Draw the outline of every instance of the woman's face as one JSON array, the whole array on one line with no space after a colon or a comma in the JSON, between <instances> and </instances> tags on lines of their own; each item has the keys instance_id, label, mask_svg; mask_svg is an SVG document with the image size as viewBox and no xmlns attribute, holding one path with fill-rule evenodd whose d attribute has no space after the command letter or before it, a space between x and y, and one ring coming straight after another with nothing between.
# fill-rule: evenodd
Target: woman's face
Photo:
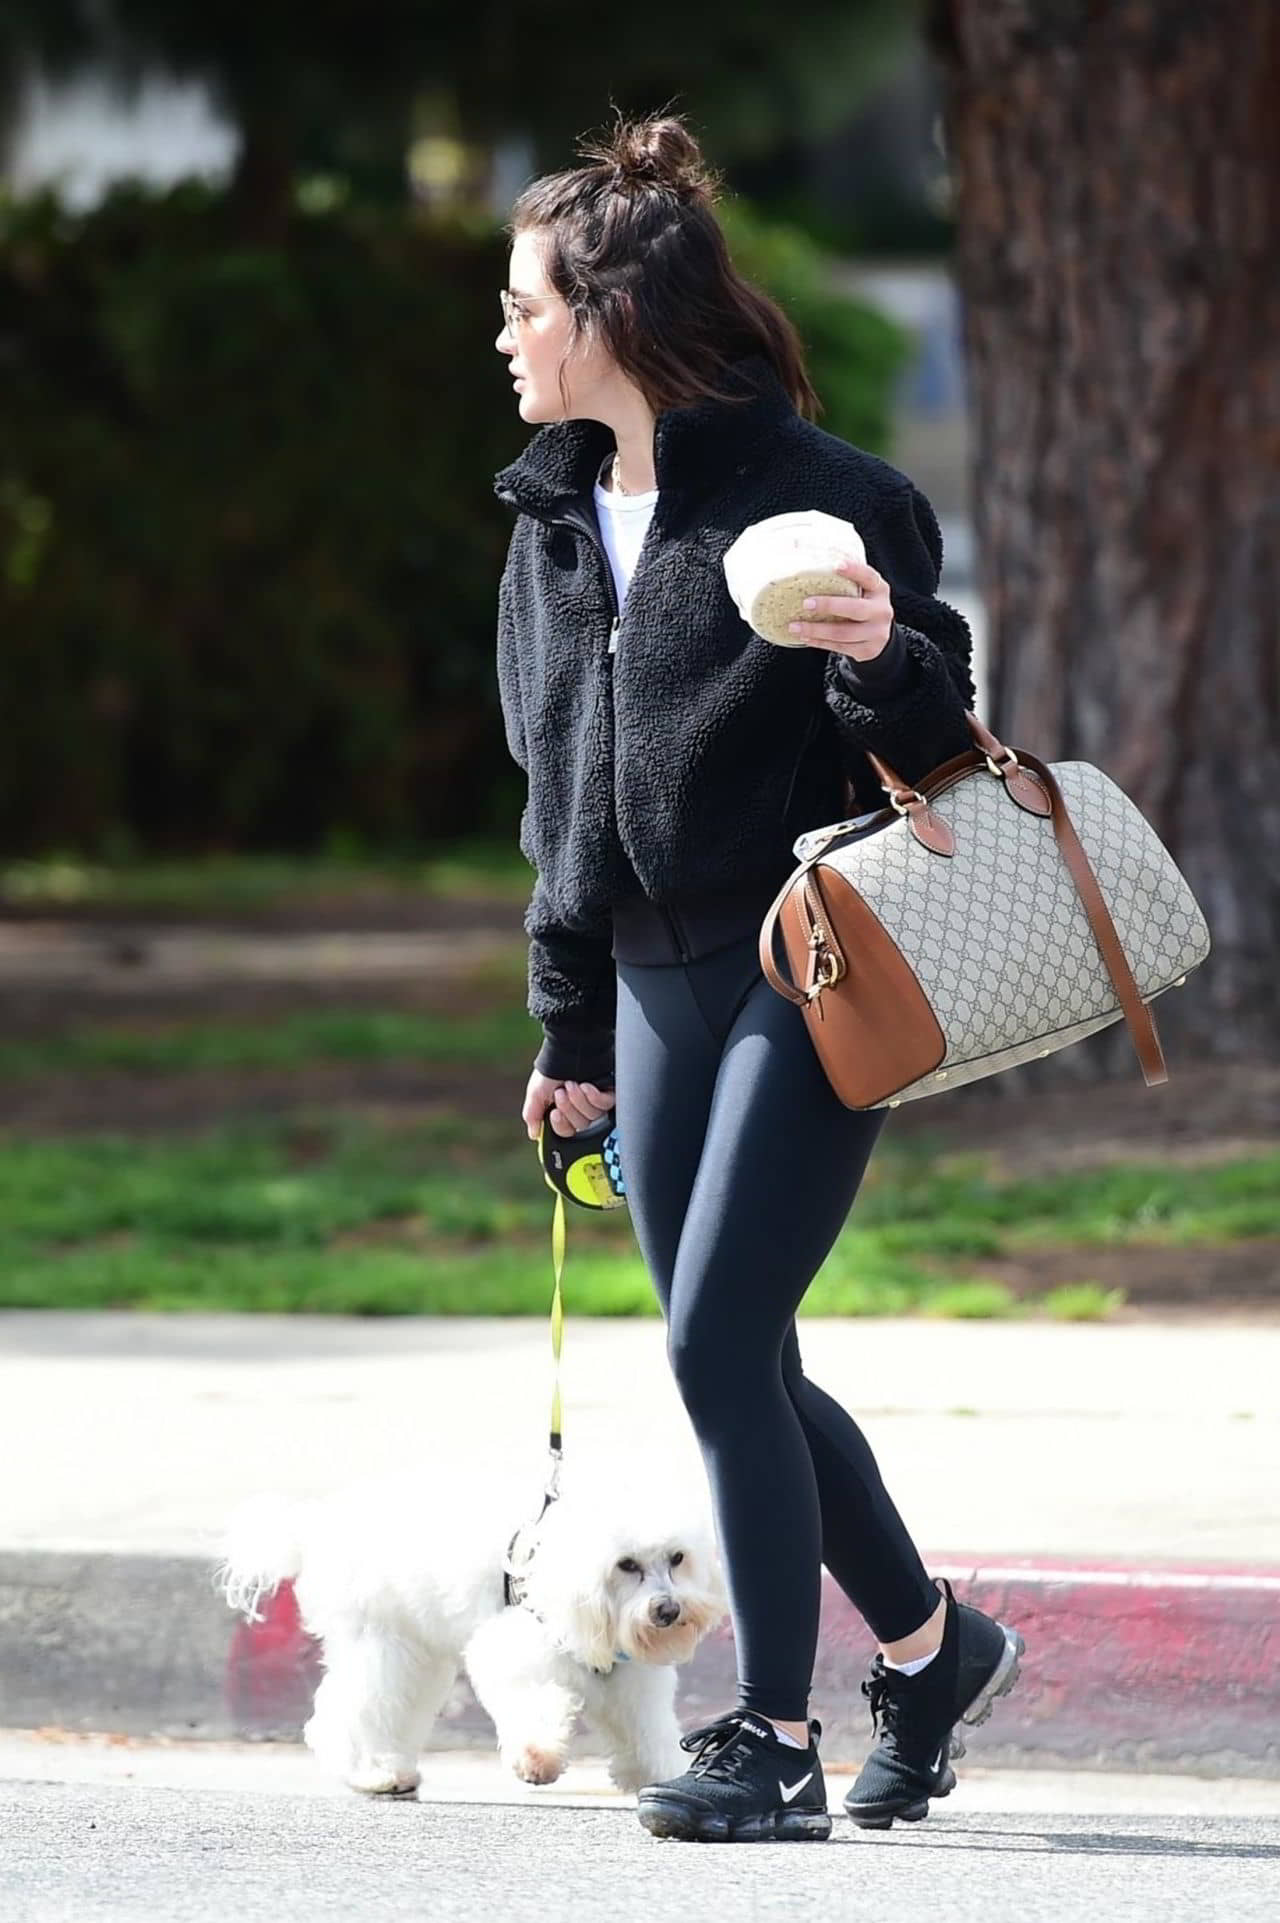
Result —
<instances>
[{"instance_id":1,"label":"woman's face","mask_svg":"<svg viewBox=\"0 0 1280 1923\"><path fill-rule=\"evenodd\" d=\"M536 230L527 230L514 237L508 264L509 313L495 343L497 351L510 356L520 416L527 423L538 424L573 418L610 418L596 410L607 405L621 375L602 343L576 333L571 311L560 295L552 290L543 272ZM562 361L567 408L562 398L557 378Z\"/></svg>"}]
</instances>

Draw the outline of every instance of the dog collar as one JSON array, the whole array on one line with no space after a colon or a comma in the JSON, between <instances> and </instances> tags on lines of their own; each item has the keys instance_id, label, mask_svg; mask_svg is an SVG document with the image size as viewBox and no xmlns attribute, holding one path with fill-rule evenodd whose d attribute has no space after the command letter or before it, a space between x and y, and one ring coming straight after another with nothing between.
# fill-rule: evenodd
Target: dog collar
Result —
<instances>
[{"instance_id":1,"label":"dog collar","mask_svg":"<svg viewBox=\"0 0 1280 1923\"><path fill-rule=\"evenodd\" d=\"M521 1601L514 1606L525 1610L546 1626L544 1618L526 1602ZM631 1661L630 1655L620 1650L614 1650L612 1660L614 1664ZM603 1668L593 1665L586 1665L596 1674L602 1676L610 1673L609 1668Z\"/></svg>"}]
</instances>

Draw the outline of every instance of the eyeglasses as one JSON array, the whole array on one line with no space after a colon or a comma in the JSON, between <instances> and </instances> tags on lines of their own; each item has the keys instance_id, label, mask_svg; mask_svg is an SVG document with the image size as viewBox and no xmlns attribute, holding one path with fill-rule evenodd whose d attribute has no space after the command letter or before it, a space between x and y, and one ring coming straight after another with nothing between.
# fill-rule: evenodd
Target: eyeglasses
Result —
<instances>
[{"instance_id":1,"label":"eyeglasses","mask_svg":"<svg viewBox=\"0 0 1280 1923\"><path fill-rule=\"evenodd\" d=\"M499 290L499 297L505 324L508 330L513 332L531 316L525 311L526 303L539 301L557 299L556 295L515 297L507 289Z\"/></svg>"}]
</instances>

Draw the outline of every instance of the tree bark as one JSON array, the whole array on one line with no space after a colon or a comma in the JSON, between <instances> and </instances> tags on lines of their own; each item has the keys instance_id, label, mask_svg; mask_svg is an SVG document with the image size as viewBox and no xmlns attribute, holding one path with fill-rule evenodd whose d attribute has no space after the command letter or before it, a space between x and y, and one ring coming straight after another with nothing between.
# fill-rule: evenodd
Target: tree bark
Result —
<instances>
[{"instance_id":1,"label":"tree bark","mask_svg":"<svg viewBox=\"0 0 1280 1923\"><path fill-rule=\"evenodd\" d=\"M989 719L1002 738L1052 759L1085 759L1102 767L1140 807L1182 869L1207 919L1214 948L1204 966L1152 1004L1172 1073L1189 1056L1243 1059L1280 1041L1280 382L1280 12L1272 0L1134 0L932 0L928 34L947 81L945 116L973 413L975 530L990 618ZM1043 1065L1076 1076L1138 1072L1123 1024Z\"/></svg>"},{"instance_id":2,"label":"tree bark","mask_svg":"<svg viewBox=\"0 0 1280 1923\"><path fill-rule=\"evenodd\" d=\"M236 232L240 238L255 245L278 247L285 238L292 209L296 158L294 129L286 108L255 102L234 102L241 143L231 181L230 202Z\"/></svg>"}]
</instances>

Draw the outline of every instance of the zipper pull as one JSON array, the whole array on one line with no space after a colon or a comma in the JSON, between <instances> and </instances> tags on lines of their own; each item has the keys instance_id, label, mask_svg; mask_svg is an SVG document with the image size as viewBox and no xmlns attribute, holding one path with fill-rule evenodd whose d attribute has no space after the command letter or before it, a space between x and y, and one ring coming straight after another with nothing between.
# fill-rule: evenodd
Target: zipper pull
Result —
<instances>
[{"instance_id":1,"label":"zipper pull","mask_svg":"<svg viewBox=\"0 0 1280 1923\"><path fill-rule=\"evenodd\" d=\"M613 654L617 652L618 633L620 622L620 616L615 616L611 623L608 653Z\"/></svg>"}]
</instances>

